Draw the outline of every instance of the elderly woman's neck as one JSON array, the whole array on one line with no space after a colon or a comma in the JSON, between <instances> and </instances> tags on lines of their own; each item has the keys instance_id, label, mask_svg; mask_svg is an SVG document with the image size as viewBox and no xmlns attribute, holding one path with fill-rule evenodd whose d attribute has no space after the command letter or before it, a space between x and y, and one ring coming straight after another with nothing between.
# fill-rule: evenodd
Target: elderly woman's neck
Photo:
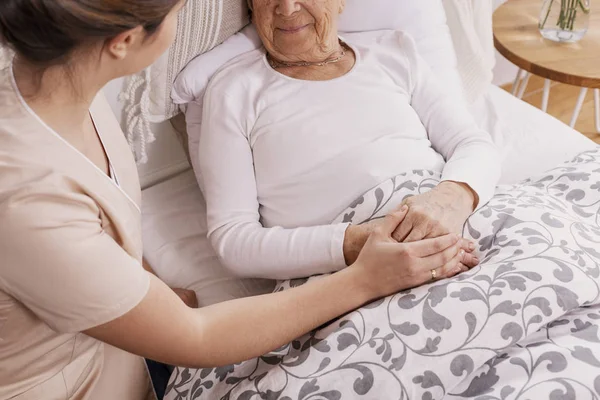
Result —
<instances>
[{"instance_id":1,"label":"elderly woman's neck","mask_svg":"<svg viewBox=\"0 0 600 400\"><path fill-rule=\"evenodd\" d=\"M300 62L313 63L318 63L333 59L341 55L344 50L339 38L336 36L324 42L316 44L306 51L295 53L281 52L275 51L271 56L278 61L292 63Z\"/></svg>"}]
</instances>

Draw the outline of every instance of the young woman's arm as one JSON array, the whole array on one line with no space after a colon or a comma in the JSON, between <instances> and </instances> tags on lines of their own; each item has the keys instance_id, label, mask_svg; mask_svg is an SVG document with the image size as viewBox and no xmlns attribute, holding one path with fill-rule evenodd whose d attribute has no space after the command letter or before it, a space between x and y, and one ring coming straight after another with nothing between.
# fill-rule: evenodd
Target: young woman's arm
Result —
<instances>
[{"instance_id":1,"label":"young woman's arm","mask_svg":"<svg viewBox=\"0 0 600 400\"><path fill-rule=\"evenodd\" d=\"M409 244L398 244L390 236L405 215L405 211L392 214L372 235L356 263L343 271L284 292L232 301L196 310L188 308L159 280L152 276L149 292L139 305L123 316L109 323L87 330L86 334L135 354L174 365L193 367L211 367L231 364L262 355L282 346L315 328L374 299L425 283L431 279L431 269L437 269L437 276L447 276L457 273L461 255L458 237L453 235Z\"/></svg>"}]
</instances>

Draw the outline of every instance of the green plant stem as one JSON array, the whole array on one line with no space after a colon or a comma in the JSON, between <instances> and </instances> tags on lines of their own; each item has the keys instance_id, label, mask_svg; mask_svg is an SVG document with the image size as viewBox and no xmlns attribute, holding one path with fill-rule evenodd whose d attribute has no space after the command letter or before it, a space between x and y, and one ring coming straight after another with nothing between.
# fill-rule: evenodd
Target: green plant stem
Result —
<instances>
[{"instance_id":1,"label":"green plant stem","mask_svg":"<svg viewBox=\"0 0 600 400\"><path fill-rule=\"evenodd\" d=\"M540 29L544 29L552 9L555 0L551 0L550 4L549 4L547 12L543 21L544 22L541 22L539 27Z\"/></svg>"}]
</instances>

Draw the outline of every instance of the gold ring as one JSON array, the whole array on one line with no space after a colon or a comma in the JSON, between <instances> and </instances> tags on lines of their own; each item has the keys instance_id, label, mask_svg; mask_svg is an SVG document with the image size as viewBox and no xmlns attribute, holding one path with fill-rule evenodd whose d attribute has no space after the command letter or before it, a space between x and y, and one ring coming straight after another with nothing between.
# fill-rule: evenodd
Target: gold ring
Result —
<instances>
[{"instance_id":1,"label":"gold ring","mask_svg":"<svg viewBox=\"0 0 600 400\"><path fill-rule=\"evenodd\" d=\"M434 270L431 270L431 276L432 280L436 280L437 278L437 273L436 269L432 269Z\"/></svg>"}]
</instances>

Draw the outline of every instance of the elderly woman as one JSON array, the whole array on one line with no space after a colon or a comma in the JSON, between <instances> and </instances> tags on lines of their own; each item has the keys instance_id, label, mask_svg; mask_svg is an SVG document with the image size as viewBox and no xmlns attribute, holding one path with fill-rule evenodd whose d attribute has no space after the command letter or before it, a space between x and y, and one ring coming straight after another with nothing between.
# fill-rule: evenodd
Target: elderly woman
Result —
<instances>
[{"instance_id":1,"label":"elderly woman","mask_svg":"<svg viewBox=\"0 0 600 400\"><path fill-rule=\"evenodd\" d=\"M388 178L407 171L423 169L441 171L442 181L434 190L407 200L408 215L394 233L394 240L408 242L460 232L469 214L492 197L499 175L499 159L488 134L477 127L463 104L441 88L418 54L413 39L400 32L383 33L373 40L365 43L346 42L337 35L337 18L344 8L344 0L253 0L252 5L253 21L265 47L236 58L216 74L206 93L200 139L198 178L208 204L209 238L225 265L240 275L274 278L290 278L340 270L354 261L375 224L357 226L329 223L356 198ZM465 266L478 262L470 253L474 245L464 241Z\"/></svg>"}]
</instances>

